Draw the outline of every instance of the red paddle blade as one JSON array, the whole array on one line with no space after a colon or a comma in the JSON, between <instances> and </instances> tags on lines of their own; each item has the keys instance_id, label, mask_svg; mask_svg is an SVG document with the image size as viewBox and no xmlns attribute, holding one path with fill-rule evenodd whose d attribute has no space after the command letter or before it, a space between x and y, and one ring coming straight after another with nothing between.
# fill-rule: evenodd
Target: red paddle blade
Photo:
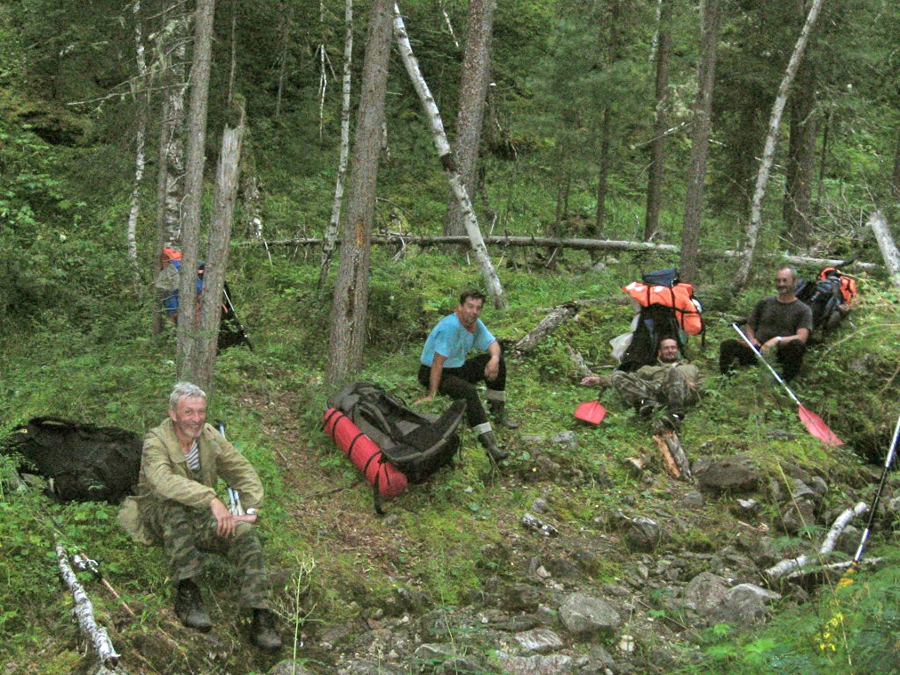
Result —
<instances>
[{"instance_id":1,"label":"red paddle blade","mask_svg":"<svg viewBox=\"0 0 900 675\"><path fill-rule=\"evenodd\" d=\"M594 424L599 424L604 418L606 413L605 409L597 400L586 402L579 405L574 414L574 417L579 420Z\"/></svg>"},{"instance_id":2,"label":"red paddle blade","mask_svg":"<svg viewBox=\"0 0 900 675\"><path fill-rule=\"evenodd\" d=\"M799 417L806 427L810 434L817 438L827 445L838 446L843 444L843 441L838 437L834 433L819 416L805 408L802 404L798 406Z\"/></svg>"}]
</instances>

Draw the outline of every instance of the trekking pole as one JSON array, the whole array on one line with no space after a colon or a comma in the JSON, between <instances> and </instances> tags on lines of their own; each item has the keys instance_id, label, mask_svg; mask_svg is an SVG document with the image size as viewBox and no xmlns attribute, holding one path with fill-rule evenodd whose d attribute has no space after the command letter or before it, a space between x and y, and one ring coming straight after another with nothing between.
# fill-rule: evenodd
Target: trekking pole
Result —
<instances>
[{"instance_id":1,"label":"trekking pole","mask_svg":"<svg viewBox=\"0 0 900 675\"><path fill-rule=\"evenodd\" d=\"M828 445L842 445L843 441L831 430L819 416L805 408L783 379L766 360L744 332L737 324L733 322L732 326L753 351L759 361L763 363L787 392L792 400L797 404L799 416L809 433Z\"/></svg>"},{"instance_id":2,"label":"trekking pole","mask_svg":"<svg viewBox=\"0 0 900 675\"><path fill-rule=\"evenodd\" d=\"M900 434L900 417L898 417L891 444L887 454L884 466L878 487L870 509L869 516L856 553L848 569L848 575L859 569L859 564L864 553L867 541L870 535L882 492L886 482L889 471L894 459L897 445ZM846 585L850 580L841 579L841 584Z\"/></svg>"},{"instance_id":3,"label":"trekking pole","mask_svg":"<svg viewBox=\"0 0 900 675\"><path fill-rule=\"evenodd\" d=\"M230 310L234 318L235 323L237 324L241 332L242 337L247 344L250 350L253 351L253 346L243 326L238 318L227 289L223 287L223 294Z\"/></svg>"},{"instance_id":4,"label":"trekking pole","mask_svg":"<svg viewBox=\"0 0 900 675\"><path fill-rule=\"evenodd\" d=\"M114 598L118 600L131 616L137 616L134 612L113 587L105 578L99 568L97 561L89 558L83 551L79 551L76 555L71 556L72 562L74 566L81 570L87 570L111 593Z\"/></svg>"},{"instance_id":5,"label":"trekking pole","mask_svg":"<svg viewBox=\"0 0 900 675\"><path fill-rule=\"evenodd\" d=\"M233 516L237 517L246 515L245 511L241 503L241 500L239 492L230 486L226 488L229 499L229 510ZM225 430L224 423L220 421L216 422L218 429L225 439Z\"/></svg>"}]
</instances>

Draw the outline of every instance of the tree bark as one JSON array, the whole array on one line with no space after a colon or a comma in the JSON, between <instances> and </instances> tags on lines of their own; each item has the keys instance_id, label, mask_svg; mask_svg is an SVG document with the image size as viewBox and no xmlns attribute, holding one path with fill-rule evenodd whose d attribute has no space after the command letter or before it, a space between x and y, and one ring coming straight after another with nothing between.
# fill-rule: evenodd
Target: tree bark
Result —
<instances>
[{"instance_id":1,"label":"tree bark","mask_svg":"<svg viewBox=\"0 0 900 675\"><path fill-rule=\"evenodd\" d=\"M503 309L507 304L499 278L490 259L467 191L460 178L443 126L438 108L420 71L407 35L399 7L394 4L394 33L402 60L417 92L430 124L434 141L444 172L463 212L470 243L481 268L482 275L486 285L487 294L491 297L494 308Z\"/></svg>"},{"instance_id":2,"label":"tree bark","mask_svg":"<svg viewBox=\"0 0 900 675\"><path fill-rule=\"evenodd\" d=\"M190 108L188 119L188 130L184 208L182 234L182 255L179 294L177 365L178 377L183 380L194 380L198 363L195 349L197 335L196 280L194 274L198 267L200 238L201 205L203 192L207 117L215 0L197 0L192 67Z\"/></svg>"},{"instance_id":3,"label":"tree bark","mask_svg":"<svg viewBox=\"0 0 900 675\"><path fill-rule=\"evenodd\" d=\"M546 247L550 249L563 248L579 250L644 251L651 251L677 254L680 249L676 245L647 242L567 238L559 238L524 236L490 236L483 239L486 243L503 247ZM397 233L385 236L379 235L370 237L370 243L404 247L410 245L426 246L433 245L457 245L466 243L469 238L461 236L444 236L406 235ZM843 259L830 259L801 256L785 256L781 253L761 254L761 257L795 265L828 266L841 266ZM233 246L244 246L263 245L268 247L283 246L299 247L304 246L320 246L323 239L311 237L264 241L248 241L236 243ZM700 259L715 259L723 257L740 257L744 252L735 250L709 250L700 253ZM880 266L873 263L854 262L851 267L861 270L874 270ZM336 243L341 244L340 238Z\"/></svg>"},{"instance_id":4,"label":"tree bark","mask_svg":"<svg viewBox=\"0 0 900 675\"><path fill-rule=\"evenodd\" d=\"M135 141L135 175L132 193L131 203L126 234L129 256L133 262L136 288L141 288L139 270L137 264L138 253L136 236L137 224L140 214L140 191L143 179L145 164L145 142L147 118L149 103L149 91L148 86L140 0L135 0L133 7L133 15L135 23L135 36L136 58L138 73L138 87L140 92L137 96L137 127Z\"/></svg>"},{"instance_id":5,"label":"tree bark","mask_svg":"<svg viewBox=\"0 0 900 675\"><path fill-rule=\"evenodd\" d=\"M812 233L812 189L815 173L814 164L817 132L814 114L815 108L815 71L811 61L805 61L798 70L794 95L790 97L790 133L783 212L786 234L797 250L803 250L810 245Z\"/></svg>"},{"instance_id":6,"label":"tree bark","mask_svg":"<svg viewBox=\"0 0 900 675\"><path fill-rule=\"evenodd\" d=\"M318 284L318 290L321 295L325 287L340 225L340 217L342 209L344 189L344 181L347 169L350 147L350 121L353 31L353 0L345 0L345 33L342 84L341 139L339 162L331 218L324 234Z\"/></svg>"},{"instance_id":7,"label":"tree bark","mask_svg":"<svg viewBox=\"0 0 900 675\"><path fill-rule=\"evenodd\" d=\"M900 201L900 125L895 131L897 138L894 152L891 191L894 199Z\"/></svg>"},{"instance_id":8,"label":"tree bark","mask_svg":"<svg viewBox=\"0 0 900 675\"><path fill-rule=\"evenodd\" d=\"M491 42L495 0L470 0L469 4L464 58L462 69L459 106L454 148L461 180L470 198L474 199L477 180L477 163L483 125L484 111L491 70ZM460 235L466 232L464 215L458 200L451 190L448 199L448 207L444 227L444 235Z\"/></svg>"},{"instance_id":9,"label":"tree bark","mask_svg":"<svg viewBox=\"0 0 900 675\"><path fill-rule=\"evenodd\" d=\"M612 142L613 126L612 120L613 116L612 105L606 104L603 109L599 133L600 139L600 150L598 160L598 171L596 195L597 202L596 207L595 237L603 236L605 227L606 203L609 187L609 178L611 170L610 151ZM621 0L614 0L610 6L609 29L609 42L607 48L607 61L606 68L612 70L620 58L620 32Z\"/></svg>"},{"instance_id":10,"label":"tree bark","mask_svg":"<svg viewBox=\"0 0 900 675\"><path fill-rule=\"evenodd\" d=\"M238 188L243 137L245 130L245 108L240 101L236 110L237 123L233 130L227 123L223 132L222 145L216 175L216 189L210 223L206 257L203 276L204 288L201 299L199 329L195 348L195 361L193 381L211 397L215 383L214 376L218 339L223 308L222 303L234 211Z\"/></svg>"},{"instance_id":11,"label":"tree bark","mask_svg":"<svg viewBox=\"0 0 900 675\"><path fill-rule=\"evenodd\" d=\"M743 257L733 284L736 291L742 289L748 281L758 238L762 225L762 205L778 141L782 114L811 32L820 12L824 0L813 0L812 4L796 44L773 106L762 159L759 169L750 214Z\"/></svg>"},{"instance_id":12,"label":"tree bark","mask_svg":"<svg viewBox=\"0 0 900 675\"><path fill-rule=\"evenodd\" d=\"M692 137L692 149L682 234L682 244L679 268L681 279L692 284L696 276L700 229L711 126L712 103L715 81L715 69L717 57L717 47L721 22L721 12L718 0L706 0L703 21L701 56L698 68L698 91L694 106L694 127Z\"/></svg>"},{"instance_id":13,"label":"tree bark","mask_svg":"<svg viewBox=\"0 0 900 675\"><path fill-rule=\"evenodd\" d=\"M60 576L72 595L75 602L73 612L81 629L89 639L101 663L115 666L120 656L115 650L105 628L97 624L93 614L93 606L89 598L78 580L76 575L69 563L67 551L61 544L56 544L57 561L60 572Z\"/></svg>"},{"instance_id":14,"label":"tree bark","mask_svg":"<svg viewBox=\"0 0 900 675\"><path fill-rule=\"evenodd\" d=\"M887 225L881 213L875 212L870 216L868 224L872 228L883 257L892 283L900 290L900 253L892 239Z\"/></svg>"},{"instance_id":15,"label":"tree bark","mask_svg":"<svg viewBox=\"0 0 900 675\"><path fill-rule=\"evenodd\" d=\"M347 212L343 222L341 258L333 299L326 383L337 386L358 371L361 366L367 316L371 231L374 217L378 163L386 93L392 31L392 14L393 0L373 0L361 84L360 116L357 125L348 195Z\"/></svg>"},{"instance_id":16,"label":"tree bark","mask_svg":"<svg viewBox=\"0 0 900 675\"><path fill-rule=\"evenodd\" d=\"M153 278L157 277L162 268L161 253L164 246L181 247L181 211L184 189L184 124L185 120L184 99L186 88L184 69L186 36L189 19L182 11L182 5L172 0L163 11L162 21L172 26L168 39L161 46L164 64L162 76L163 92L160 119L160 134L158 154L157 197L156 217L157 227L153 264ZM152 335L160 335L164 320L162 303L165 293L159 292L152 316Z\"/></svg>"},{"instance_id":17,"label":"tree bark","mask_svg":"<svg viewBox=\"0 0 900 675\"><path fill-rule=\"evenodd\" d=\"M651 161L648 179L647 202L643 237L644 241L649 241L658 233L665 171L665 155L666 133L668 121L669 89L669 60L671 48L671 32L670 24L672 0L659 0L658 36L655 59L656 72L655 83L655 113L654 136L651 145Z\"/></svg>"}]
</instances>

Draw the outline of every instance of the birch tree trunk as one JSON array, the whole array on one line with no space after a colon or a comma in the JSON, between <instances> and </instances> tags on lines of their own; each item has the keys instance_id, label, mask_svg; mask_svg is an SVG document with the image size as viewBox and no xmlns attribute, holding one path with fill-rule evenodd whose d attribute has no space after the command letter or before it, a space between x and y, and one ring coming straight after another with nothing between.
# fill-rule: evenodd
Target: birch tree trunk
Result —
<instances>
[{"instance_id":1,"label":"birch tree trunk","mask_svg":"<svg viewBox=\"0 0 900 675\"><path fill-rule=\"evenodd\" d=\"M460 178L470 198L474 197L477 181L477 163L483 125L484 111L491 70L491 45L495 0L469 0L465 48L460 87L460 98L454 148L458 163ZM448 200L448 207L443 232L448 235L460 235L466 233L465 222L460 204L451 190Z\"/></svg>"},{"instance_id":2,"label":"birch tree trunk","mask_svg":"<svg viewBox=\"0 0 900 675\"><path fill-rule=\"evenodd\" d=\"M885 262L892 283L900 290L900 253L897 248L891 237L890 232L882 214L877 211L871 215L868 223L873 231Z\"/></svg>"},{"instance_id":3,"label":"birch tree trunk","mask_svg":"<svg viewBox=\"0 0 900 675\"><path fill-rule=\"evenodd\" d=\"M215 0L197 0L191 79L191 92L188 129L181 268L179 291L178 336L176 361L179 379L192 381L197 372L196 349L197 339L196 282L194 274L197 269L199 256L201 209L205 157L204 153L207 121L209 81L211 66L211 53Z\"/></svg>"},{"instance_id":4,"label":"birch tree trunk","mask_svg":"<svg viewBox=\"0 0 900 675\"><path fill-rule=\"evenodd\" d=\"M402 60L424 107L432 132L437 151L445 174L463 212L466 228L474 254L479 262L488 293L495 309L505 308L507 304L499 278L490 259L473 209L467 191L460 178L444 129L437 106L420 71L412 50L398 5L394 4L394 34Z\"/></svg>"},{"instance_id":5,"label":"birch tree trunk","mask_svg":"<svg viewBox=\"0 0 900 675\"><path fill-rule=\"evenodd\" d=\"M223 132L222 145L216 175L216 187L203 276L204 290L201 299L199 329L195 349L195 360L193 381L211 397L214 385L214 372L222 310L222 301L234 210L238 188L242 146L245 127L245 108L241 100L236 111L237 123L233 130L227 123Z\"/></svg>"},{"instance_id":6,"label":"birch tree trunk","mask_svg":"<svg viewBox=\"0 0 900 675\"><path fill-rule=\"evenodd\" d=\"M146 59L142 30L141 5L140 0L135 0L133 7L133 15L135 23L135 34L136 60L138 71L137 85L140 90L136 98L138 115L135 148L136 155L135 164L135 175L132 196L126 235L129 256L133 262L136 288L141 288L140 276L137 264L137 245L136 236L137 224L140 213L140 190L143 179L145 164L145 140L149 94Z\"/></svg>"},{"instance_id":7,"label":"birch tree trunk","mask_svg":"<svg viewBox=\"0 0 900 675\"><path fill-rule=\"evenodd\" d=\"M743 257L733 283L735 290L742 289L748 281L758 238L762 224L762 205L775 155L780 129L781 119L793 81L795 77L805 50L810 34L822 7L823 0L813 0L812 4L796 44L775 101L770 119L764 150L757 177L756 185L751 205L750 217Z\"/></svg>"},{"instance_id":8,"label":"birch tree trunk","mask_svg":"<svg viewBox=\"0 0 900 675\"><path fill-rule=\"evenodd\" d=\"M370 240L375 208L377 175L390 55L393 0L373 0L362 75L359 113L348 192L348 203L342 231L341 259L334 292L329 343L329 356L325 379L329 385L341 384L361 367L366 327L371 244Z\"/></svg>"},{"instance_id":9,"label":"birch tree trunk","mask_svg":"<svg viewBox=\"0 0 900 675\"><path fill-rule=\"evenodd\" d=\"M322 293L326 284L339 230L344 190L344 180L347 169L350 145L351 89L353 42L353 0L345 0L345 33L342 80L341 139L339 162L336 180L333 206L330 220L323 237L322 253L318 283L318 292Z\"/></svg>"},{"instance_id":10,"label":"birch tree trunk","mask_svg":"<svg viewBox=\"0 0 900 675\"><path fill-rule=\"evenodd\" d=\"M698 67L698 91L694 106L694 127L692 137L692 152L688 180L682 236L682 245L679 268L681 277L685 282L693 283L696 276L699 247L699 240L711 124L712 101L714 89L718 39L721 22L721 12L718 0L706 0L703 18L701 57Z\"/></svg>"},{"instance_id":11,"label":"birch tree trunk","mask_svg":"<svg viewBox=\"0 0 900 675\"><path fill-rule=\"evenodd\" d=\"M669 99L669 59L671 48L671 36L670 19L672 10L671 6L672 0L659 0L658 37L656 44L655 64L656 68L655 85L655 111L654 136L651 145L651 160L648 179L647 202L643 237L644 241L650 241L658 232L665 170L665 153L667 118Z\"/></svg>"}]
</instances>

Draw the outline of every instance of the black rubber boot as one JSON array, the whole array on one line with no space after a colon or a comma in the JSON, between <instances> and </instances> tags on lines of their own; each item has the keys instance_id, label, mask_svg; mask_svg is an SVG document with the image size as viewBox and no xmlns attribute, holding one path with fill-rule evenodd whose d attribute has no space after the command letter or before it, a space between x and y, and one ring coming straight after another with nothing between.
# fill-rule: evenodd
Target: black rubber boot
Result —
<instances>
[{"instance_id":1,"label":"black rubber boot","mask_svg":"<svg viewBox=\"0 0 900 675\"><path fill-rule=\"evenodd\" d=\"M253 619L251 628L252 640L260 648L268 650L275 650L280 649L282 645L282 641L275 628L275 621L273 613L266 609L253 609Z\"/></svg>"},{"instance_id":2,"label":"black rubber boot","mask_svg":"<svg viewBox=\"0 0 900 675\"><path fill-rule=\"evenodd\" d=\"M489 457L493 462L498 463L509 457L509 452L503 451L497 444L492 430L479 435L478 438L479 441L485 449Z\"/></svg>"},{"instance_id":3,"label":"black rubber boot","mask_svg":"<svg viewBox=\"0 0 900 675\"><path fill-rule=\"evenodd\" d=\"M505 401L491 401L489 404L490 411L496 423L504 427L511 429L516 429L520 427L520 422L509 417L505 409Z\"/></svg>"},{"instance_id":4,"label":"black rubber boot","mask_svg":"<svg viewBox=\"0 0 900 675\"><path fill-rule=\"evenodd\" d=\"M208 632L213 625L211 619L204 609L200 590L190 578L178 582L175 603L175 612L182 624L202 632Z\"/></svg>"}]
</instances>

